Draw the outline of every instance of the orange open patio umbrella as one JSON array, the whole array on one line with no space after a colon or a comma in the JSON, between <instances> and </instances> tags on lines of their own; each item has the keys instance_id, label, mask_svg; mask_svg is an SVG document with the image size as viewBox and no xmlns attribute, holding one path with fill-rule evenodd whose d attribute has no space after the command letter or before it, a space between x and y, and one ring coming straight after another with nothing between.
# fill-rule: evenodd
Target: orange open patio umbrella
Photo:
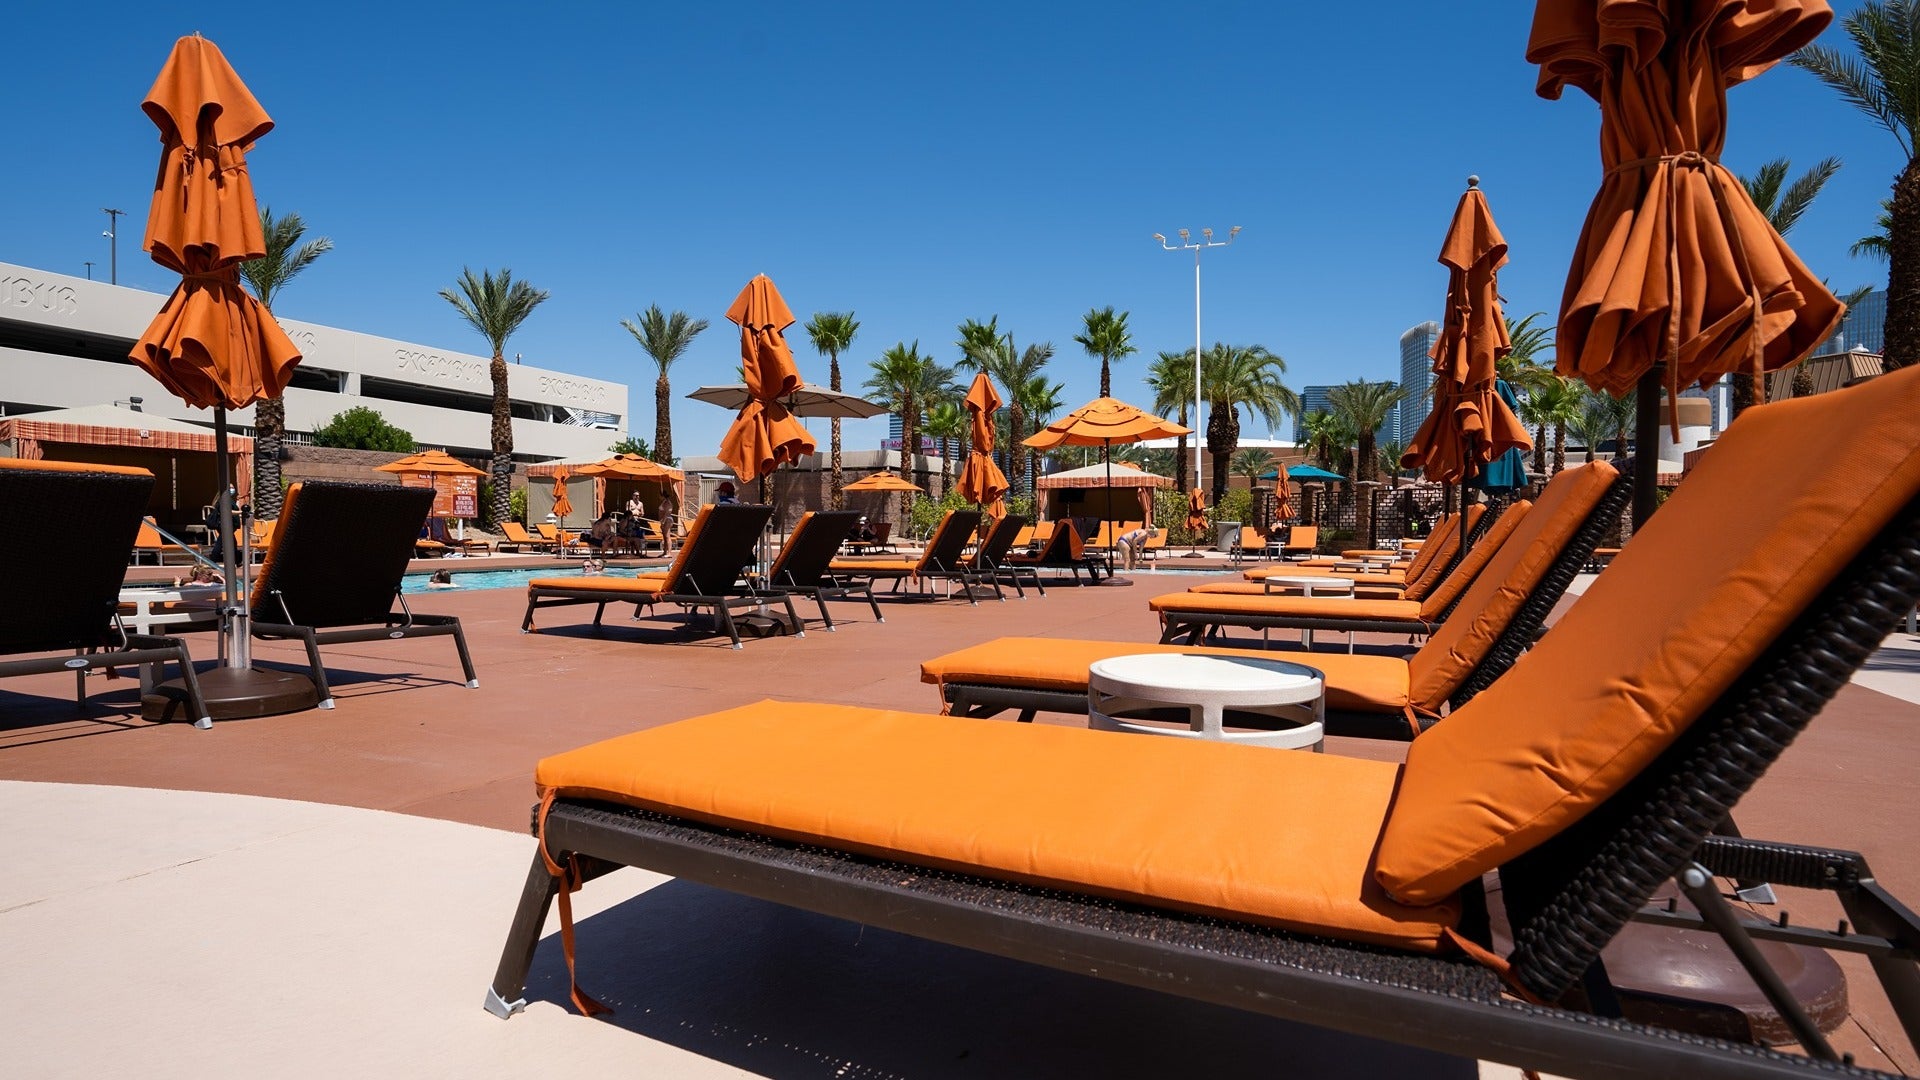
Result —
<instances>
[{"instance_id":1,"label":"orange open patio umbrella","mask_svg":"<svg viewBox=\"0 0 1920 1080\"><path fill-rule=\"evenodd\" d=\"M784 462L793 462L814 449L815 442L781 400L803 385L783 331L796 320L770 278L763 274L755 276L735 299L725 315L741 329L741 359L749 398L724 436L718 456L743 483L765 476Z\"/></svg>"},{"instance_id":2,"label":"orange open patio umbrella","mask_svg":"<svg viewBox=\"0 0 1920 1080\"><path fill-rule=\"evenodd\" d=\"M971 449L956 485L963 498L982 506L996 522L1006 515L1004 496L1009 489L1008 479L992 457L997 435L993 414L1003 404L988 376L983 372L976 374L965 397L965 405L970 417Z\"/></svg>"},{"instance_id":3,"label":"orange open patio umbrella","mask_svg":"<svg viewBox=\"0 0 1920 1080\"><path fill-rule=\"evenodd\" d=\"M198 681L214 718L270 715L313 707L319 699L306 676L253 669L244 588L235 560L234 495L229 464L226 411L279 396L302 354L264 307L240 285L239 263L266 253L246 156L256 141L272 129L273 122L213 42L196 35L178 40L141 107L158 129L162 150L143 245L155 262L183 278L132 349L129 358L190 406L213 409L218 473L222 478L217 509L225 587L222 610L228 642L225 664Z\"/></svg>"},{"instance_id":4,"label":"orange open patio umbrella","mask_svg":"<svg viewBox=\"0 0 1920 1080\"><path fill-rule=\"evenodd\" d=\"M868 475L843 487L842 491L863 492L924 492L923 488L890 471L883 471Z\"/></svg>"},{"instance_id":5,"label":"orange open patio umbrella","mask_svg":"<svg viewBox=\"0 0 1920 1080\"><path fill-rule=\"evenodd\" d=\"M1554 100L1570 85L1599 102L1602 178L1570 265L1557 331L1557 370L1616 396L1637 388L1639 468L1635 478L1634 519L1642 524L1655 508L1659 396L1736 371L1756 375L1790 365L1811 352L1840 323L1845 306L1806 268L1755 206L1743 183L1719 162L1727 127L1727 91L1814 40L1833 18L1826 0L1538 0L1525 58L1539 66L1537 93Z\"/></svg>"},{"instance_id":6,"label":"orange open patio umbrella","mask_svg":"<svg viewBox=\"0 0 1920 1080\"><path fill-rule=\"evenodd\" d=\"M1477 178L1469 178L1469 189L1461 196L1438 258L1449 270L1445 323L1432 351L1435 391L1433 406L1400 460L1403 468L1420 469L1428 479L1449 484L1463 482L1481 473L1490 462L1514 448L1528 450L1533 446L1524 426L1496 392L1497 360L1512 349L1498 295L1497 273L1507 262L1507 245L1491 215Z\"/></svg>"},{"instance_id":7,"label":"orange open patio umbrella","mask_svg":"<svg viewBox=\"0 0 1920 1080\"><path fill-rule=\"evenodd\" d=\"M1116 443L1123 444L1190 434L1191 429L1111 397L1097 398L1024 440L1024 445L1035 450L1047 451L1063 446L1101 446L1107 450L1107 487L1112 488L1110 448ZM1112 585L1128 585L1132 582L1110 574L1104 583Z\"/></svg>"},{"instance_id":8,"label":"orange open patio umbrella","mask_svg":"<svg viewBox=\"0 0 1920 1080\"><path fill-rule=\"evenodd\" d=\"M488 475L485 471L454 458L443 450L432 449L419 452L373 468L377 471L400 474L413 473L423 473L443 475L465 475L484 477Z\"/></svg>"}]
</instances>

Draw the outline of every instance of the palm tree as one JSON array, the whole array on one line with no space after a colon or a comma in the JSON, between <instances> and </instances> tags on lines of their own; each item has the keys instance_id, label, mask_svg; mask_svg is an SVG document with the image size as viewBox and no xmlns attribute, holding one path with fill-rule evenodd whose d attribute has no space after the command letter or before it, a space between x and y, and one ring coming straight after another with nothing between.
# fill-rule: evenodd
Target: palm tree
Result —
<instances>
[{"instance_id":1,"label":"palm tree","mask_svg":"<svg viewBox=\"0 0 1920 1080\"><path fill-rule=\"evenodd\" d=\"M1540 425L1543 434L1550 426L1553 432L1554 458L1553 472L1557 473L1565 468L1566 437L1570 426L1585 408L1585 394L1580 385L1571 380L1555 377L1553 381L1537 389L1528 399L1532 415ZM1536 445L1536 475L1545 475L1539 446Z\"/></svg>"},{"instance_id":2,"label":"palm tree","mask_svg":"<svg viewBox=\"0 0 1920 1080\"><path fill-rule=\"evenodd\" d=\"M1598 436L1589 442L1588 461L1593 460L1593 444L1610 437L1614 439L1616 459L1626 456L1630 436L1634 427L1636 394L1631 391L1619 397L1600 391L1587 391L1580 423L1587 426L1589 433Z\"/></svg>"},{"instance_id":3,"label":"palm tree","mask_svg":"<svg viewBox=\"0 0 1920 1080\"><path fill-rule=\"evenodd\" d=\"M1239 450L1233 457L1233 470L1247 478L1250 491L1254 487L1260 475L1275 468L1274 458L1268 450L1258 447Z\"/></svg>"},{"instance_id":4,"label":"palm tree","mask_svg":"<svg viewBox=\"0 0 1920 1080\"><path fill-rule=\"evenodd\" d=\"M1207 450L1212 456L1212 495L1215 505L1226 491L1228 470L1240 433L1239 410L1244 409L1263 420L1270 429L1278 425L1284 415L1299 413L1299 397L1280 379L1286 370L1284 361L1261 346L1231 346L1218 343L1202 357L1202 379L1208 403Z\"/></svg>"},{"instance_id":5,"label":"palm tree","mask_svg":"<svg viewBox=\"0 0 1920 1080\"><path fill-rule=\"evenodd\" d=\"M1889 258L1889 237L1891 230L1892 200L1881 201L1881 210L1876 219L1877 232L1863 237L1850 247L1849 254L1854 257L1869 256L1885 261Z\"/></svg>"},{"instance_id":6,"label":"palm tree","mask_svg":"<svg viewBox=\"0 0 1920 1080\"><path fill-rule=\"evenodd\" d=\"M671 389L668 370L687 350L695 338L710 325L706 319L693 319L685 312L676 310L668 317L656 304L637 316L640 321L622 320L621 324L655 362L659 373L655 383L656 425L653 447L655 460L671 462L673 458L671 430Z\"/></svg>"},{"instance_id":7,"label":"palm tree","mask_svg":"<svg viewBox=\"0 0 1920 1080\"><path fill-rule=\"evenodd\" d=\"M332 249L332 241L324 236L302 243L306 226L297 211L276 219L268 206L258 210L266 247L263 256L240 264L240 275L270 314L280 290L321 255ZM278 518L282 499L281 453L285 434L285 407L283 398L278 395L255 404L254 511L259 518Z\"/></svg>"},{"instance_id":8,"label":"palm tree","mask_svg":"<svg viewBox=\"0 0 1920 1080\"><path fill-rule=\"evenodd\" d=\"M842 390L842 376L838 360L839 355L849 349L861 325L850 312L818 312L806 323L805 328L816 351L830 357L830 390ZM844 483L842 467L842 420L837 416L831 419L830 506L836 510L844 509Z\"/></svg>"},{"instance_id":9,"label":"palm tree","mask_svg":"<svg viewBox=\"0 0 1920 1080\"><path fill-rule=\"evenodd\" d=\"M1787 158L1774 159L1764 164L1752 175L1739 177L1757 208L1780 236L1785 237L1842 164L1839 158L1830 157L1820 161L1790 184L1786 182L1791 163ZM1736 372L1731 378L1731 401L1733 416L1737 417L1756 402L1756 389L1754 375Z\"/></svg>"},{"instance_id":10,"label":"palm tree","mask_svg":"<svg viewBox=\"0 0 1920 1080\"><path fill-rule=\"evenodd\" d=\"M1101 363L1100 396L1111 397L1111 363L1135 353L1128 324L1129 312L1117 312L1113 306L1099 309L1091 309L1083 317L1084 333L1075 335L1074 340L1083 346L1089 355L1099 357Z\"/></svg>"},{"instance_id":11,"label":"palm tree","mask_svg":"<svg viewBox=\"0 0 1920 1080\"><path fill-rule=\"evenodd\" d=\"M1401 440L1389 440L1379 445L1377 452L1379 467L1388 478L1392 488L1397 489L1400 485L1403 471L1400 462L1406 450L1406 443Z\"/></svg>"},{"instance_id":12,"label":"palm tree","mask_svg":"<svg viewBox=\"0 0 1920 1080\"><path fill-rule=\"evenodd\" d=\"M1341 386L1330 388L1328 395L1329 404L1355 435L1357 480L1364 484L1377 481L1378 456L1376 450L1377 431L1408 394L1406 389L1393 382L1353 380ZM1358 499L1356 525L1356 534L1361 537L1371 536L1371 497Z\"/></svg>"},{"instance_id":13,"label":"palm tree","mask_svg":"<svg viewBox=\"0 0 1920 1080\"><path fill-rule=\"evenodd\" d=\"M1021 385L1018 391L1010 395L1012 401L1017 403L1021 414L1038 430L1048 424L1064 407L1063 393L1065 384L1058 382L1049 382L1043 374L1036 374ZM1036 481L1040 473L1040 451L1024 447L1021 442L1009 440L1009 459L1011 463L1022 457L1026 458L1026 475Z\"/></svg>"},{"instance_id":14,"label":"palm tree","mask_svg":"<svg viewBox=\"0 0 1920 1080\"><path fill-rule=\"evenodd\" d=\"M492 351L490 371L492 385L491 436L492 455L490 464L491 486L488 516L495 523L509 518L513 442L507 365L504 359L505 342L550 294L523 281L513 281L510 270L504 268L496 275L484 268L478 277L465 266L455 288L440 290L440 296L454 306L464 320L488 341Z\"/></svg>"},{"instance_id":15,"label":"palm tree","mask_svg":"<svg viewBox=\"0 0 1920 1080\"><path fill-rule=\"evenodd\" d=\"M941 494L951 490L952 485L951 464L961 441L969 433L970 419L966 410L958 401L944 400L933 403L927 410L923 427L926 434L937 441L941 462Z\"/></svg>"},{"instance_id":16,"label":"palm tree","mask_svg":"<svg viewBox=\"0 0 1920 1080\"><path fill-rule=\"evenodd\" d=\"M1615 422L1607 403L1597 400L1598 392L1589 392L1582 394L1580 411L1569 420L1568 426L1571 433L1580 440L1585 449L1584 462L1591 463L1595 460L1597 446L1615 432Z\"/></svg>"},{"instance_id":17,"label":"palm tree","mask_svg":"<svg viewBox=\"0 0 1920 1080\"><path fill-rule=\"evenodd\" d=\"M1549 355L1553 350L1552 326L1536 326L1534 321L1545 316L1545 312L1533 312L1517 322L1508 314L1505 319L1511 345L1507 354L1496 359L1497 377L1506 381L1522 400L1519 412L1522 421L1536 425L1535 450L1533 467L1536 474L1544 472L1546 424L1531 418L1532 412L1527 403L1533 392L1558 380L1553 371Z\"/></svg>"},{"instance_id":18,"label":"palm tree","mask_svg":"<svg viewBox=\"0 0 1920 1080\"><path fill-rule=\"evenodd\" d=\"M1893 184L1887 248L1889 266L1884 362L1889 370L1920 361L1920 160L1915 157L1915 127L1920 121L1920 12L1910 0L1867 0L1840 21L1859 54L1855 58L1828 46L1809 45L1793 55L1791 63L1810 73L1887 130L1905 154L1905 162Z\"/></svg>"},{"instance_id":19,"label":"palm tree","mask_svg":"<svg viewBox=\"0 0 1920 1080\"><path fill-rule=\"evenodd\" d=\"M1305 441L1304 446L1309 457L1318 462L1321 467L1334 471L1340 457L1352 441L1351 434L1343 420L1331 412L1316 411L1301 417L1301 426Z\"/></svg>"},{"instance_id":20,"label":"palm tree","mask_svg":"<svg viewBox=\"0 0 1920 1080\"><path fill-rule=\"evenodd\" d=\"M1191 354L1162 351L1149 366L1146 382L1154 394L1153 407L1156 413L1165 416L1172 410L1181 426L1190 427L1189 410L1195 399L1194 380L1194 367ZM1184 493L1190 490L1187 473L1187 435L1178 436L1174 468L1176 489Z\"/></svg>"},{"instance_id":21,"label":"palm tree","mask_svg":"<svg viewBox=\"0 0 1920 1080\"><path fill-rule=\"evenodd\" d=\"M1030 490L1023 480L1025 473L1021 444L1027 434L1027 411L1019 393L1020 389L1039 377L1053 354L1053 345L1045 342L1018 349L1011 333L993 338L990 343L983 343L985 332L995 328L995 323L962 325L962 341L967 347L970 366L986 373L1002 387L1009 424L1007 452L1009 464L1009 489L1016 493ZM968 326L978 327L974 341L968 342Z\"/></svg>"},{"instance_id":22,"label":"palm tree","mask_svg":"<svg viewBox=\"0 0 1920 1080\"><path fill-rule=\"evenodd\" d=\"M917 339L913 344L897 343L871 364L872 373L864 387L871 397L902 418L902 475L911 481L913 473L913 458L918 449L919 423L922 412L933 402L957 393L953 368L938 364L931 356L919 354ZM911 505L911 492L902 492L901 521L907 522Z\"/></svg>"}]
</instances>

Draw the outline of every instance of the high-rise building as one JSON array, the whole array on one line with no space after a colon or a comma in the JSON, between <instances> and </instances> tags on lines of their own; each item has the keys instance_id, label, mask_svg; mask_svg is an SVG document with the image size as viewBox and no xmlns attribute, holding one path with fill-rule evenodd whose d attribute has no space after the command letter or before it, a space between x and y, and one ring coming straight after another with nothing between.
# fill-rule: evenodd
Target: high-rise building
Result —
<instances>
[{"instance_id":1,"label":"high-rise building","mask_svg":"<svg viewBox=\"0 0 1920 1080\"><path fill-rule=\"evenodd\" d=\"M1433 376L1430 352L1441 333L1438 322L1426 321L1409 329L1400 336L1400 385L1407 389L1407 396L1397 408L1397 436L1400 441L1410 440L1425 420L1430 410Z\"/></svg>"},{"instance_id":2,"label":"high-rise building","mask_svg":"<svg viewBox=\"0 0 1920 1080\"><path fill-rule=\"evenodd\" d=\"M1836 332L1820 345L1813 355L1822 355L1845 352L1862 345L1872 353L1884 353L1884 326L1886 315L1887 292L1883 289L1873 291L1850 309Z\"/></svg>"},{"instance_id":3,"label":"high-rise building","mask_svg":"<svg viewBox=\"0 0 1920 1080\"><path fill-rule=\"evenodd\" d=\"M1301 393L1301 411L1294 428L1293 441L1297 444L1305 444L1304 417L1316 412L1333 412L1329 394L1337 387L1327 385L1305 387ZM1397 408L1390 411L1375 434L1376 446L1399 439Z\"/></svg>"}]
</instances>

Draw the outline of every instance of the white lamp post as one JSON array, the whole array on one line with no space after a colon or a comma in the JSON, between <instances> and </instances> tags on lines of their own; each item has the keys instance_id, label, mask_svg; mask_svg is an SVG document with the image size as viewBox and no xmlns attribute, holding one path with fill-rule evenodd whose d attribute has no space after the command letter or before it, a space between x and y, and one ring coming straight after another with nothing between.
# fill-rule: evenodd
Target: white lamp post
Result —
<instances>
[{"instance_id":1,"label":"white lamp post","mask_svg":"<svg viewBox=\"0 0 1920 1080\"><path fill-rule=\"evenodd\" d=\"M1190 250L1194 252L1195 281L1195 352L1194 356L1195 406L1193 416L1194 440L1194 487L1201 487L1203 440L1200 433L1203 427L1201 414L1203 399L1201 380L1202 333L1201 328L1201 252L1208 248L1230 246L1242 227L1237 225L1231 228L1225 241L1213 240L1213 230L1207 227L1202 230L1202 241L1192 241L1188 229L1178 229L1179 245L1171 244L1163 234L1153 233L1153 238L1161 243L1164 250L1173 251Z\"/></svg>"}]
</instances>

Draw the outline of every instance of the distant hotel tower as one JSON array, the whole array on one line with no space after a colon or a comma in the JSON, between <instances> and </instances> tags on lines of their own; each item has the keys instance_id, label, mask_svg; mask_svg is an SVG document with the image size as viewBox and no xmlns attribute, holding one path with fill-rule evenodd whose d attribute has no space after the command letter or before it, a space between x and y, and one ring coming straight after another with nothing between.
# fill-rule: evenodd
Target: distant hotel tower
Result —
<instances>
[{"instance_id":1,"label":"distant hotel tower","mask_svg":"<svg viewBox=\"0 0 1920 1080\"><path fill-rule=\"evenodd\" d=\"M1411 441L1430 411L1430 393L1433 383L1432 360L1429 353L1441 334L1438 322L1428 321L1415 325L1400 336L1400 384L1407 390L1407 396L1398 407L1398 437L1401 442Z\"/></svg>"}]
</instances>

